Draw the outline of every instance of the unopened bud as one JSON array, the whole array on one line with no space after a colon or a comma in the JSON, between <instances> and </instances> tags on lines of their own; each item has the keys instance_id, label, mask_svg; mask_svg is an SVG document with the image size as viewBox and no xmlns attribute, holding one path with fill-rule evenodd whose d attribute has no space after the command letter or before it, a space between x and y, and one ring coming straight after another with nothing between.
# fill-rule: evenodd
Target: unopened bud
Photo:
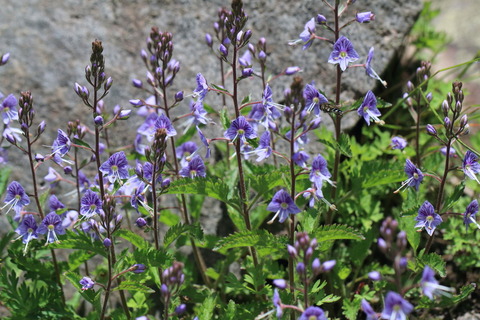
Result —
<instances>
[{"instance_id":1,"label":"unopened bud","mask_svg":"<svg viewBox=\"0 0 480 320\"><path fill-rule=\"evenodd\" d=\"M426 98L428 102L431 102L433 98L433 96L432 92L428 92L430 93L427 93Z\"/></svg>"},{"instance_id":2,"label":"unopened bud","mask_svg":"<svg viewBox=\"0 0 480 320\"><path fill-rule=\"evenodd\" d=\"M447 117L449 112L449 102L446 100L445 99L442 103L442 110L444 117Z\"/></svg>"},{"instance_id":3,"label":"unopened bud","mask_svg":"<svg viewBox=\"0 0 480 320\"><path fill-rule=\"evenodd\" d=\"M327 272L333 269L336 264L336 260L328 260L330 261L325 261L322 265L322 270L323 272Z\"/></svg>"},{"instance_id":4,"label":"unopened bud","mask_svg":"<svg viewBox=\"0 0 480 320\"><path fill-rule=\"evenodd\" d=\"M183 91L178 91L175 95L175 101L178 102L182 101L184 99L184 95Z\"/></svg>"},{"instance_id":5,"label":"unopened bud","mask_svg":"<svg viewBox=\"0 0 480 320\"><path fill-rule=\"evenodd\" d=\"M112 241L108 238L105 238L103 242L103 245L107 248L111 246L112 245Z\"/></svg>"},{"instance_id":6,"label":"unopened bud","mask_svg":"<svg viewBox=\"0 0 480 320\"><path fill-rule=\"evenodd\" d=\"M444 120L444 125L446 129L449 129L451 126L451 121L449 117L445 117Z\"/></svg>"},{"instance_id":7,"label":"unopened bud","mask_svg":"<svg viewBox=\"0 0 480 320\"><path fill-rule=\"evenodd\" d=\"M254 73L253 68L244 68L242 71L242 76L245 77L250 77L253 73L253 71Z\"/></svg>"},{"instance_id":8,"label":"unopened bud","mask_svg":"<svg viewBox=\"0 0 480 320\"><path fill-rule=\"evenodd\" d=\"M437 131L433 125L429 124L427 124L426 129L428 134L433 136L437 136Z\"/></svg>"},{"instance_id":9,"label":"unopened bud","mask_svg":"<svg viewBox=\"0 0 480 320\"><path fill-rule=\"evenodd\" d=\"M139 228L142 228L146 226L147 225L147 221L143 218L138 218L135 223Z\"/></svg>"},{"instance_id":10,"label":"unopened bud","mask_svg":"<svg viewBox=\"0 0 480 320\"><path fill-rule=\"evenodd\" d=\"M381 280L381 276L380 272L376 271L373 271L368 273L368 277L373 281L377 281Z\"/></svg>"},{"instance_id":11,"label":"unopened bud","mask_svg":"<svg viewBox=\"0 0 480 320\"><path fill-rule=\"evenodd\" d=\"M212 37L211 35L207 33L205 36L205 40L207 45L210 47L212 47L213 43Z\"/></svg>"},{"instance_id":12,"label":"unopened bud","mask_svg":"<svg viewBox=\"0 0 480 320\"><path fill-rule=\"evenodd\" d=\"M95 125L100 126L102 126L104 124L104 120L102 116L96 116L94 120Z\"/></svg>"},{"instance_id":13,"label":"unopened bud","mask_svg":"<svg viewBox=\"0 0 480 320\"><path fill-rule=\"evenodd\" d=\"M132 82L133 86L137 88L142 88L143 86L143 82L141 80L137 79L133 79Z\"/></svg>"},{"instance_id":14,"label":"unopened bud","mask_svg":"<svg viewBox=\"0 0 480 320\"><path fill-rule=\"evenodd\" d=\"M407 91L410 92L414 89L414 86L412 82L410 81L408 81L407 84Z\"/></svg>"},{"instance_id":15,"label":"unopened bud","mask_svg":"<svg viewBox=\"0 0 480 320\"><path fill-rule=\"evenodd\" d=\"M187 308L185 304L180 304L180 305L176 307L174 313L176 314L174 315L180 316L185 313Z\"/></svg>"},{"instance_id":16,"label":"unopened bud","mask_svg":"<svg viewBox=\"0 0 480 320\"><path fill-rule=\"evenodd\" d=\"M43 162L45 158L44 157L44 156L38 153L35 155L35 160L38 162Z\"/></svg>"},{"instance_id":17,"label":"unopened bud","mask_svg":"<svg viewBox=\"0 0 480 320\"><path fill-rule=\"evenodd\" d=\"M317 24L322 25L326 24L327 21L326 17L320 14L318 14L316 18L316 20Z\"/></svg>"},{"instance_id":18,"label":"unopened bud","mask_svg":"<svg viewBox=\"0 0 480 320\"><path fill-rule=\"evenodd\" d=\"M70 166L65 166L64 168L64 172L66 175L70 175L73 171L72 167Z\"/></svg>"},{"instance_id":19,"label":"unopened bud","mask_svg":"<svg viewBox=\"0 0 480 320\"><path fill-rule=\"evenodd\" d=\"M303 262L298 262L297 267L296 265L296 269L297 273L302 274L305 272L305 266Z\"/></svg>"},{"instance_id":20,"label":"unopened bud","mask_svg":"<svg viewBox=\"0 0 480 320\"><path fill-rule=\"evenodd\" d=\"M273 280L273 285L278 288L284 290L282 289L286 289L288 285L287 281L283 279L277 279Z\"/></svg>"},{"instance_id":21,"label":"unopened bud","mask_svg":"<svg viewBox=\"0 0 480 320\"><path fill-rule=\"evenodd\" d=\"M219 49L220 52L223 57L227 57L228 55L228 51L227 47L222 44L220 44Z\"/></svg>"},{"instance_id":22,"label":"unopened bud","mask_svg":"<svg viewBox=\"0 0 480 320\"><path fill-rule=\"evenodd\" d=\"M287 75L292 75L296 74L296 73L301 71L301 69L297 66L293 66L286 68L287 69L283 72Z\"/></svg>"},{"instance_id":23,"label":"unopened bud","mask_svg":"<svg viewBox=\"0 0 480 320\"><path fill-rule=\"evenodd\" d=\"M5 53L7 54L2 55L0 61L0 66L4 65L8 62L10 55L10 53Z\"/></svg>"},{"instance_id":24,"label":"unopened bud","mask_svg":"<svg viewBox=\"0 0 480 320\"><path fill-rule=\"evenodd\" d=\"M168 188L171 182L172 181L168 178L167 178L163 180L161 184L161 187L164 188Z\"/></svg>"},{"instance_id":25,"label":"unopened bud","mask_svg":"<svg viewBox=\"0 0 480 320\"><path fill-rule=\"evenodd\" d=\"M468 122L468 116L465 114L464 114L461 119L460 122L460 127L462 128L466 126Z\"/></svg>"}]
</instances>

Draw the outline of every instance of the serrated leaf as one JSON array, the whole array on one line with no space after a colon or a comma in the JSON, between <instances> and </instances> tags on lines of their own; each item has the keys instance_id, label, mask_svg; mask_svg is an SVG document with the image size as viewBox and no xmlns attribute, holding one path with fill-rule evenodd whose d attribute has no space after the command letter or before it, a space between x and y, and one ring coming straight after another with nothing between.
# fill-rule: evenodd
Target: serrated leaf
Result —
<instances>
[{"instance_id":1,"label":"serrated leaf","mask_svg":"<svg viewBox=\"0 0 480 320\"><path fill-rule=\"evenodd\" d=\"M128 280L124 280L126 281L122 281L120 285L116 287L111 291L115 291L122 290L137 292L150 293L156 292L155 291L148 287L136 281Z\"/></svg>"},{"instance_id":2,"label":"serrated leaf","mask_svg":"<svg viewBox=\"0 0 480 320\"><path fill-rule=\"evenodd\" d=\"M203 232L201 228L198 224L190 225L180 223L176 225L169 228L164 237L164 247L167 247L182 235L187 233L191 237L197 240L203 240Z\"/></svg>"},{"instance_id":3,"label":"serrated leaf","mask_svg":"<svg viewBox=\"0 0 480 320\"><path fill-rule=\"evenodd\" d=\"M68 255L68 267L70 271L74 271L75 270L86 261L87 261L97 254L96 253L88 251L82 250L75 250Z\"/></svg>"},{"instance_id":4,"label":"serrated leaf","mask_svg":"<svg viewBox=\"0 0 480 320\"><path fill-rule=\"evenodd\" d=\"M429 253L429 254L417 257L417 265L422 269L427 265L435 271L441 277L445 277L446 275L446 263L444 259L439 255L435 253Z\"/></svg>"},{"instance_id":5,"label":"serrated leaf","mask_svg":"<svg viewBox=\"0 0 480 320\"><path fill-rule=\"evenodd\" d=\"M256 230L250 231L237 232L219 240L213 251L225 251L232 248L249 247L255 247L260 256L277 253L281 251L285 251L288 240L284 237L276 236L265 230Z\"/></svg>"},{"instance_id":6,"label":"serrated leaf","mask_svg":"<svg viewBox=\"0 0 480 320\"><path fill-rule=\"evenodd\" d=\"M213 312L215 308L216 303L215 302L216 299L214 295L210 295L204 300L202 304L197 310L197 315L199 319L200 320L209 320L213 319Z\"/></svg>"},{"instance_id":7,"label":"serrated leaf","mask_svg":"<svg viewBox=\"0 0 480 320\"><path fill-rule=\"evenodd\" d=\"M225 319L228 320L232 320L237 319L236 314L236 305L234 301L232 300L230 300L227 306L227 308L225 314Z\"/></svg>"},{"instance_id":8,"label":"serrated leaf","mask_svg":"<svg viewBox=\"0 0 480 320\"><path fill-rule=\"evenodd\" d=\"M228 111L228 110L225 106L220 112L220 119L224 130L229 128L231 123L229 118Z\"/></svg>"},{"instance_id":9,"label":"serrated leaf","mask_svg":"<svg viewBox=\"0 0 480 320\"><path fill-rule=\"evenodd\" d=\"M327 226L322 226L313 231L312 236L316 238L319 244L324 241L339 240L365 240L365 237L358 231L348 226L342 225L325 225Z\"/></svg>"},{"instance_id":10,"label":"serrated leaf","mask_svg":"<svg viewBox=\"0 0 480 320\"><path fill-rule=\"evenodd\" d=\"M48 245L49 248L60 249L80 249L90 251L100 255L107 258L107 253L104 247L100 241L93 242L89 236L84 233L75 233L67 229L67 234L66 239L62 240L59 242L53 242Z\"/></svg>"},{"instance_id":11,"label":"serrated leaf","mask_svg":"<svg viewBox=\"0 0 480 320\"><path fill-rule=\"evenodd\" d=\"M125 229L120 229L115 232L115 235L124 239L128 241L135 246L140 249L146 249L150 247L150 243L146 241L143 237L129 230Z\"/></svg>"},{"instance_id":12,"label":"serrated leaf","mask_svg":"<svg viewBox=\"0 0 480 320\"><path fill-rule=\"evenodd\" d=\"M350 146L350 139L348 135L344 133L343 133L340 135L340 139L338 144L338 148L341 153L347 157L352 157L352 154Z\"/></svg>"},{"instance_id":13,"label":"serrated leaf","mask_svg":"<svg viewBox=\"0 0 480 320\"><path fill-rule=\"evenodd\" d=\"M229 91L222 87L218 85L212 83L211 85L210 83L210 86L217 90L225 93L229 93Z\"/></svg>"},{"instance_id":14,"label":"serrated leaf","mask_svg":"<svg viewBox=\"0 0 480 320\"><path fill-rule=\"evenodd\" d=\"M331 294L329 294L321 299L314 304L318 305L322 305L322 304L335 302L339 300L340 300L341 297Z\"/></svg>"},{"instance_id":15,"label":"serrated leaf","mask_svg":"<svg viewBox=\"0 0 480 320\"><path fill-rule=\"evenodd\" d=\"M77 145L84 147L93 151L94 149L86 142L77 138L73 138L72 142Z\"/></svg>"},{"instance_id":16,"label":"serrated leaf","mask_svg":"<svg viewBox=\"0 0 480 320\"><path fill-rule=\"evenodd\" d=\"M465 186L465 182L463 181L458 185L456 186L452 194L446 199L444 208L442 209L445 211L453 207L453 206L464 193Z\"/></svg>"},{"instance_id":17,"label":"serrated leaf","mask_svg":"<svg viewBox=\"0 0 480 320\"><path fill-rule=\"evenodd\" d=\"M362 168L360 171L360 180L362 188L369 188L386 184L391 184L400 182L404 180L405 178L404 168L396 163L392 163L384 160L375 160L373 161L369 161L363 164Z\"/></svg>"}]
</instances>

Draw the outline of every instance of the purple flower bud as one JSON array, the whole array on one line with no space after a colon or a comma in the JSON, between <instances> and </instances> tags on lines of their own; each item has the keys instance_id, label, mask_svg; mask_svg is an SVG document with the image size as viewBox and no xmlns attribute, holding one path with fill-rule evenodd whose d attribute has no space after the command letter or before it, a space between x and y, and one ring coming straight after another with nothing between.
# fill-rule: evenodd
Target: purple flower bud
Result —
<instances>
[{"instance_id":1,"label":"purple flower bud","mask_svg":"<svg viewBox=\"0 0 480 320\"><path fill-rule=\"evenodd\" d=\"M175 311L174 311L177 316L180 316L185 313L187 308L185 304L181 304L175 308Z\"/></svg>"},{"instance_id":2,"label":"purple flower bud","mask_svg":"<svg viewBox=\"0 0 480 320\"><path fill-rule=\"evenodd\" d=\"M250 77L253 73L253 68L244 68L242 71L242 76L245 77Z\"/></svg>"},{"instance_id":3,"label":"purple flower bud","mask_svg":"<svg viewBox=\"0 0 480 320\"><path fill-rule=\"evenodd\" d=\"M467 114L464 114L461 119L460 122L460 127L462 128L466 126L468 122L468 118Z\"/></svg>"},{"instance_id":4,"label":"purple flower bud","mask_svg":"<svg viewBox=\"0 0 480 320\"><path fill-rule=\"evenodd\" d=\"M373 13L369 12L364 12L360 13L357 13L356 16L356 21L360 23L367 23L375 20L375 16Z\"/></svg>"},{"instance_id":5,"label":"purple flower bud","mask_svg":"<svg viewBox=\"0 0 480 320\"><path fill-rule=\"evenodd\" d=\"M107 248L108 248L112 245L112 241L108 238L105 238L103 242L103 245Z\"/></svg>"},{"instance_id":6,"label":"purple flower bud","mask_svg":"<svg viewBox=\"0 0 480 320\"><path fill-rule=\"evenodd\" d=\"M132 272L137 273L142 273L146 270L146 266L143 264L136 264L132 266Z\"/></svg>"},{"instance_id":7,"label":"purple flower bud","mask_svg":"<svg viewBox=\"0 0 480 320\"><path fill-rule=\"evenodd\" d=\"M169 290L167 285L166 284L162 284L161 287L161 293L163 297L164 295L164 297L169 295Z\"/></svg>"},{"instance_id":8,"label":"purple flower bud","mask_svg":"<svg viewBox=\"0 0 480 320\"><path fill-rule=\"evenodd\" d=\"M2 56L0 60L0 66L4 65L8 62L10 55L10 53L7 53L3 55Z\"/></svg>"},{"instance_id":9,"label":"purple flower bud","mask_svg":"<svg viewBox=\"0 0 480 320\"><path fill-rule=\"evenodd\" d=\"M132 110L121 110L118 116L118 119L121 120L125 120L129 118L131 114Z\"/></svg>"},{"instance_id":10,"label":"purple flower bud","mask_svg":"<svg viewBox=\"0 0 480 320\"><path fill-rule=\"evenodd\" d=\"M222 44L220 44L219 49L220 52L223 57L227 57L228 55L228 50L226 46Z\"/></svg>"},{"instance_id":11,"label":"purple flower bud","mask_svg":"<svg viewBox=\"0 0 480 320\"><path fill-rule=\"evenodd\" d=\"M259 60L264 61L265 61L267 56L265 52L263 50L259 52L258 56Z\"/></svg>"},{"instance_id":12,"label":"purple flower bud","mask_svg":"<svg viewBox=\"0 0 480 320\"><path fill-rule=\"evenodd\" d=\"M450 128L451 124L451 121L449 117L445 117L444 120L444 125L446 129Z\"/></svg>"},{"instance_id":13,"label":"purple flower bud","mask_svg":"<svg viewBox=\"0 0 480 320\"><path fill-rule=\"evenodd\" d=\"M45 121L43 121L39 124L38 128L37 132L39 133L37 134L40 134L44 132L46 125Z\"/></svg>"},{"instance_id":14,"label":"purple flower bud","mask_svg":"<svg viewBox=\"0 0 480 320\"><path fill-rule=\"evenodd\" d=\"M38 153L35 155L35 160L38 162L43 162L44 160L44 156Z\"/></svg>"},{"instance_id":15,"label":"purple flower bud","mask_svg":"<svg viewBox=\"0 0 480 320\"><path fill-rule=\"evenodd\" d=\"M319 259L317 258L315 258L312 263L312 270L315 275L319 274L321 271L321 263Z\"/></svg>"},{"instance_id":16,"label":"purple flower bud","mask_svg":"<svg viewBox=\"0 0 480 320\"><path fill-rule=\"evenodd\" d=\"M317 129L320 126L321 122L321 117L315 117L310 123L308 129L311 130Z\"/></svg>"},{"instance_id":17,"label":"purple flower bud","mask_svg":"<svg viewBox=\"0 0 480 320\"><path fill-rule=\"evenodd\" d=\"M129 100L129 103L135 106L142 106L143 104L143 102L139 99L133 99Z\"/></svg>"},{"instance_id":18,"label":"purple flower bud","mask_svg":"<svg viewBox=\"0 0 480 320\"><path fill-rule=\"evenodd\" d=\"M298 262L296 267L296 271L300 274L303 274L305 271L305 264L302 262Z\"/></svg>"},{"instance_id":19,"label":"purple flower bud","mask_svg":"<svg viewBox=\"0 0 480 320\"><path fill-rule=\"evenodd\" d=\"M100 126L104 124L104 120L102 116L96 116L94 120L95 125Z\"/></svg>"},{"instance_id":20,"label":"purple flower bud","mask_svg":"<svg viewBox=\"0 0 480 320\"><path fill-rule=\"evenodd\" d=\"M110 89L113 83L113 81L112 77L108 77L104 86L104 88L106 91Z\"/></svg>"},{"instance_id":21,"label":"purple flower bud","mask_svg":"<svg viewBox=\"0 0 480 320\"><path fill-rule=\"evenodd\" d=\"M377 243L380 249L386 250L387 249L387 245L386 241L382 238L378 238Z\"/></svg>"},{"instance_id":22,"label":"purple flower bud","mask_svg":"<svg viewBox=\"0 0 480 320\"><path fill-rule=\"evenodd\" d=\"M141 80L137 79L133 79L132 82L133 86L137 88L142 88L143 86L143 82Z\"/></svg>"},{"instance_id":23,"label":"purple flower bud","mask_svg":"<svg viewBox=\"0 0 480 320\"><path fill-rule=\"evenodd\" d=\"M442 110L445 117L448 116L449 108L449 102L448 104L447 100L444 100L442 103Z\"/></svg>"},{"instance_id":24,"label":"purple flower bud","mask_svg":"<svg viewBox=\"0 0 480 320\"><path fill-rule=\"evenodd\" d=\"M433 97L433 96L432 92L429 92L426 96L427 101L430 102L432 101Z\"/></svg>"},{"instance_id":25,"label":"purple flower bud","mask_svg":"<svg viewBox=\"0 0 480 320\"><path fill-rule=\"evenodd\" d=\"M277 279L273 280L273 285L278 288L284 290L282 289L286 289L288 285L287 281L283 279Z\"/></svg>"},{"instance_id":26,"label":"purple flower bud","mask_svg":"<svg viewBox=\"0 0 480 320\"><path fill-rule=\"evenodd\" d=\"M381 276L380 272L376 271L373 271L368 273L368 277L373 281L377 281L381 280Z\"/></svg>"},{"instance_id":27,"label":"purple flower bud","mask_svg":"<svg viewBox=\"0 0 480 320\"><path fill-rule=\"evenodd\" d=\"M326 17L320 14L318 14L316 18L317 25L318 24L322 25L326 24L327 20Z\"/></svg>"},{"instance_id":28,"label":"purple flower bud","mask_svg":"<svg viewBox=\"0 0 480 320\"><path fill-rule=\"evenodd\" d=\"M147 225L147 221L143 218L142 219L141 217L137 219L135 223L139 228L142 228L146 226Z\"/></svg>"},{"instance_id":29,"label":"purple flower bud","mask_svg":"<svg viewBox=\"0 0 480 320\"><path fill-rule=\"evenodd\" d=\"M64 169L64 173L68 175L72 173L73 171L72 167L70 166L65 166Z\"/></svg>"},{"instance_id":30,"label":"purple flower bud","mask_svg":"<svg viewBox=\"0 0 480 320\"><path fill-rule=\"evenodd\" d=\"M408 263L408 259L406 257L402 257L401 259L400 257L399 266L403 269L405 269Z\"/></svg>"},{"instance_id":31,"label":"purple flower bud","mask_svg":"<svg viewBox=\"0 0 480 320\"><path fill-rule=\"evenodd\" d=\"M407 91L410 92L414 89L414 86L412 82L410 81L408 81L407 84Z\"/></svg>"},{"instance_id":32,"label":"purple flower bud","mask_svg":"<svg viewBox=\"0 0 480 320\"><path fill-rule=\"evenodd\" d=\"M306 251L305 252L305 258L308 260L312 257L313 253L313 249L312 247L308 247Z\"/></svg>"},{"instance_id":33,"label":"purple flower bud","mask_svg":"<svg viewBox=\"0 0 480 320\"><path fill-rule=\"evenodd\" d=\"M161 186L163 188L168 188L171 182L172 181L168 178L166 178L166 179L162 181Z\"/></svg>"},{"instance_id":34,"label":"purple flower bud","mask_svg":"<svg viewBox=\"0 0 480 320\"><path fill-rule=\"evenodd\" d=\"M205 36L205 40L207 45L210 47L212 47L213 44L212 37L211 35L207 33Z\"/></svg>"},{"instance_id":35,"label":"purple flower bud","mask_svg":"<svg viewBox=\"0 0 480 320\"><path fill-rule=\"evenodd\" d=\"M437 131L433 125L429 124L427 124L426 129L428 134L433 136L437 136Z\"/></svg>"},{"instance_id":36,"label":"purple flower bud","mask_svg":"<svg viewBox=\"0 0 480 320\"><path fill-rule=\"evenodd\" d=\"M6 135L5 133L5 137L8 142L14 145L16 145L16 140L14 136L8 133Z\"/></svg>"},{"instance_id":37,"label":"purple flower bud","mask_svg":"<svg viewBox=\"0 0 480 320\"><path fill-rule=\"evenodd\" d=\"M175 95L175 101L178 102L182 101L184 99L184 95L183 91L178 91Z\"/></svg>"},{"instance_id":38,"label":"purple flower bud","mask_svg":"<svg viewBox=\"0 0 480 320\"><path fill-rule=\"evenodd\" d=\"M296 248L290 245L287 245L287 249L289 254L292 258L296 258L297 256L297 250L295 249Z\"/></svg>"},{"instance_id":39,"label":"purple flower bud","mask_svg":"<svg viewBox=\"0 0 480 320\"><path fill-rule=\"evenodd\" d=\"M123 220L123 216L122 214L118 214L115 219L115 221L117 224L121 222Z\"/></svg>"},{"instance_id":40,"label":"purple flower bud","mask_svg":"<svg viewBox=\"0 0 480 320\"><path fill-rule=\"evenodd\" d=\"M287 107L284 108L284 113L287 118L291 117L291 116L293 112L291 108L287 106Z\"/></svg>"},{"instance_id":41,"label":"purple flower bud","mask_svg":"<svg viewBox=\"0 0 480 320\"><path fill-rule=\"evenodd\" d=\"M327 272L333 269L336 264L336 260L328 260L330 261L326 261L322 264L322 268L323 272Z\"/></svg>"},{"instance_id":42,"label":"purple flower bud","mask_svg":"<svg viewBox=\"0 0 480 320\"><path fill-rule=\"evenodd\" d=\"M293 75L302 70L297 66L293 66L286 68L286 69L284 73L287 75Z\"/></svg>"}]
</instances>

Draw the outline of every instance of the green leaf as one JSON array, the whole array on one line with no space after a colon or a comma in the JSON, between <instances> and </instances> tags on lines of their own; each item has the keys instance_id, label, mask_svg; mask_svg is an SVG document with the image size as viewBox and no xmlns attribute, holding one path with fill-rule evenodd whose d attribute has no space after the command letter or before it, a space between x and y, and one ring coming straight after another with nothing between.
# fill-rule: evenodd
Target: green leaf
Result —
<instances>
[{"instance_id":1,"label":"green leaf","mask_svg":"<svg viewBox=\"0 0 480 320\"><path fill-rule=\"evenodd\" d=\"M224 129L228 129L230 126L230 122L231 124L228 113L228 109L225 107L221 110L220 114L220 118L223 128Z\"/></svg>"},{"instance_id":2,"label":"green leaf","mask_svg":"<svg viewBox=\"0 0 480 320\"><path fill-rule=\"evenodd\" d=\"M93 151L94 150L89 144L84 141L77 138L73 138L72 142L77 145L84 147Z\"/></svg>"},{"instance_id":3,"label":"green leaf","mask_svg":"<svg viewBox=\"0 0 480 320\"><path fill-rule=\"evenodd\" d=\"M315 237L319 243L324 241L339 240L365 240L365 237L358 231L348 226L342 225L327 225L317 228L313 233L311 238Z\"/></svg>"},{"instance_id":4,"label":"green leaf","mask_svg":"<svg viewBox=\"0 0 480 320\"><path fill-rule=\"evenodd\" d=\"M148 287L136 281L128 280L124 280L126 281L122 281L120 285L112 290L113 291L123 290L130 291L147 293L151 293L155 292L155 291Z\"/></svg>"},{"instance_id":5,"label":"green leaf","mask_svg":"<svg viewBox=\"0 0 480 320\"><path fill-rule=\"evenodd\" d=\"M218 241L217 246L212 250L217 251L224 252L229 249L244 247L255 247L255 248L260 256L268 255L285 251L288 240L287 238L274 235L265 230L255 230L253 231L245 231L232 234Z\"/></svg>"},{"instance_id":6,"label":"green leaf","mask_svg":"<svg viewBox=\"0 0 480 320\"><path fill-rule=\"evenodd\" d=\"M228 94L229 92L229 91L222 87L212 83L213 84L210 84L211 87L217 90Z\"/></svg>"},{"instance_id":7,"label":"green leaf","mask_svg":"<svg viewBox=\"0 0 480 320\"><path fill-rule=\"evenodd\" d=\"M8 179L10 175L11 171L11 168L9 167L0 167L0 197L4 193L7 187Z\"/></svg>"},{"instance_id":8,"label":"green leaf","mask_svg":"<svg viewBox=\"0 0 480 320\"><path fill-rule=\"evenodd\" d=\"M225 320L233 320L237 319L236 314L237 314L236 309L236 305L234 301L232 300L230 300L227 306L225 314Z\"/></svg>"},{"instance_id":9,"label":"green leaf","mask_svg":"<svg viewBox=\"0 0 480 320\"><path fill-rule=\"evenodd\" d=\"M75 250L68 255L68 266L70 271L74 271L75 270L86 261L87 261L97 254L95 253L90 251L82 250Z\"/></svg>"},{"instance_id":10,"label":"green leaf","mask_svg":"<svg viewBox=\"0 0 480 320\"><path fill-rule=\"evenodd\" d=\"M120 237L128 241L138 248L141 249L146 249L150 247L150 243L146 241L143 237L129 230L125 229L120 229L115 232L115 235Z\"/></svg>"},{"instance_id":11,"label":"green leaf","mask_svg":"<svg viewBox=\"0 0 480 320\"><path fill-rule=\"evenodd\" d=\"M338 145L338 149L341 153L347 157L351 158L352 156L352 154L350 146L350 139L348 135L344 133L341 133L340 138Z\"/></svg>"},{"instance_id":12,"label":"green leaf","mask_svg":"<svg viewBox=\"0 0 480 320\"><path fill-rule=\"evenodd\" d=\"M176 225L169 228L164 237L164 247L166 248L183 234L187 234L191 237L197 240L203 240L203 231L198 224L187 225L180 223Z\"/></svg>"},{"instance_id":13,"label":"green leaf","mask_svg":"<svg viewBox=\"0 0 480 320\"><path fill-rule=\"evenodd\" d=\"M67 230L67 234L66 239L62 240L59 242L53 242L48 245L49 248L60 249L80 249L90 251L96 254L98 254L104 257L107 257L107 253L104 247L100 241L95 241L91 239L88 235L82 232L78 233L72 232L74 231Z\"/></svg>"},{"instance_id":14,"label":"green leaf","mask_svg":"<svg viewBox=\"0 0 480 320\"><path fill-rule=\"evenodd\" d=\"M446 275L446 263L444 259L439 255L435 253L429 253L429 254L417 257L417 268L418 266L421 270L422 269L427 265L431 268L437 273L438 273L440 277L445 277Z\"/></svg>"},{"instance_id":15,"label":"green leaf","mask_svg":"<svg viewBox=\"0 0 480 320\"><path fill-rule=\"evenodd\" d=\"M458 185L456 186L452 194L446 199L444 208L442 209L445 211L453 207L453 206L459 199L464 193L465 186L465 182L463 181Z\"/></svg>"},{"instance_id":16,"label":"green leaf","mask_svg":"<svg viewBox=\"0 0 480 320\"><path fill-rule=\"evenodd\" d=\"M405 178L404 168L397 163L393 163L388 161L382 160L372 160L364 163L360 172L360 179L358 180L361 184L361 188L369 188L386 184L390 184L400 182L404 180Z\"/></svg>"},{"instance_id":17,"label":"green leaf","mask_svg":"<svg viewBox=\"0 0 480 320\"><path fill-rule=\"evenodd\" d=\"M217 303L215 301L216 299L214 295L209 295L203 302L201 306L196 310L197 315L199 318L199 320L209 320L213 319L213 312Z\"/></svg>"},{"instance_id":18,"label":"green leaf","mask_svg":"<svg viewBox=\"0 0 480 320\"><path fill-rule=\"evenodd\" d=\"M192 139L192 138L196 133L196 127L194 126L192 126L184 133L175 141L176 145L180 145Z\"/></svg>"},{"instance_id":19,"label":"green leaf","mask_svg":"<svg viewBox=\"0 0 480 320\"><path fill-rule=\"evenodd\" d=\"M400 217L399 221L400 225L400 229L405 231L407 235L407 240L414 250L416 252L420 243L421 239L421 233L416 231L418 230L414 228L414 227L416 223L414 214L409 216L404 216Z\"/></svg>"}]
</instances>

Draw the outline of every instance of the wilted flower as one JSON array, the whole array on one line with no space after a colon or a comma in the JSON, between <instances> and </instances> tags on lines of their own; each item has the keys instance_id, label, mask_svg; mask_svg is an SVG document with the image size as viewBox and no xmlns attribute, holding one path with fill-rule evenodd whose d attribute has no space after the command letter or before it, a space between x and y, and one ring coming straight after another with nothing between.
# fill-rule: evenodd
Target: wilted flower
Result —
<instances>
[{"instance_id":1,"label":"wilted flower","mask_svg":"<svg viewBox=\"0 0 480 320\"><path fill-rule=\"evenodd\" d=\"M208 85L205 78L204 77L201 73L198 73L196 76L197 87L196 88L193 92L193 93L196 98L197 96L199 101L203 101L205 97L208 92Z\"/></svg>"}]
</instances>

